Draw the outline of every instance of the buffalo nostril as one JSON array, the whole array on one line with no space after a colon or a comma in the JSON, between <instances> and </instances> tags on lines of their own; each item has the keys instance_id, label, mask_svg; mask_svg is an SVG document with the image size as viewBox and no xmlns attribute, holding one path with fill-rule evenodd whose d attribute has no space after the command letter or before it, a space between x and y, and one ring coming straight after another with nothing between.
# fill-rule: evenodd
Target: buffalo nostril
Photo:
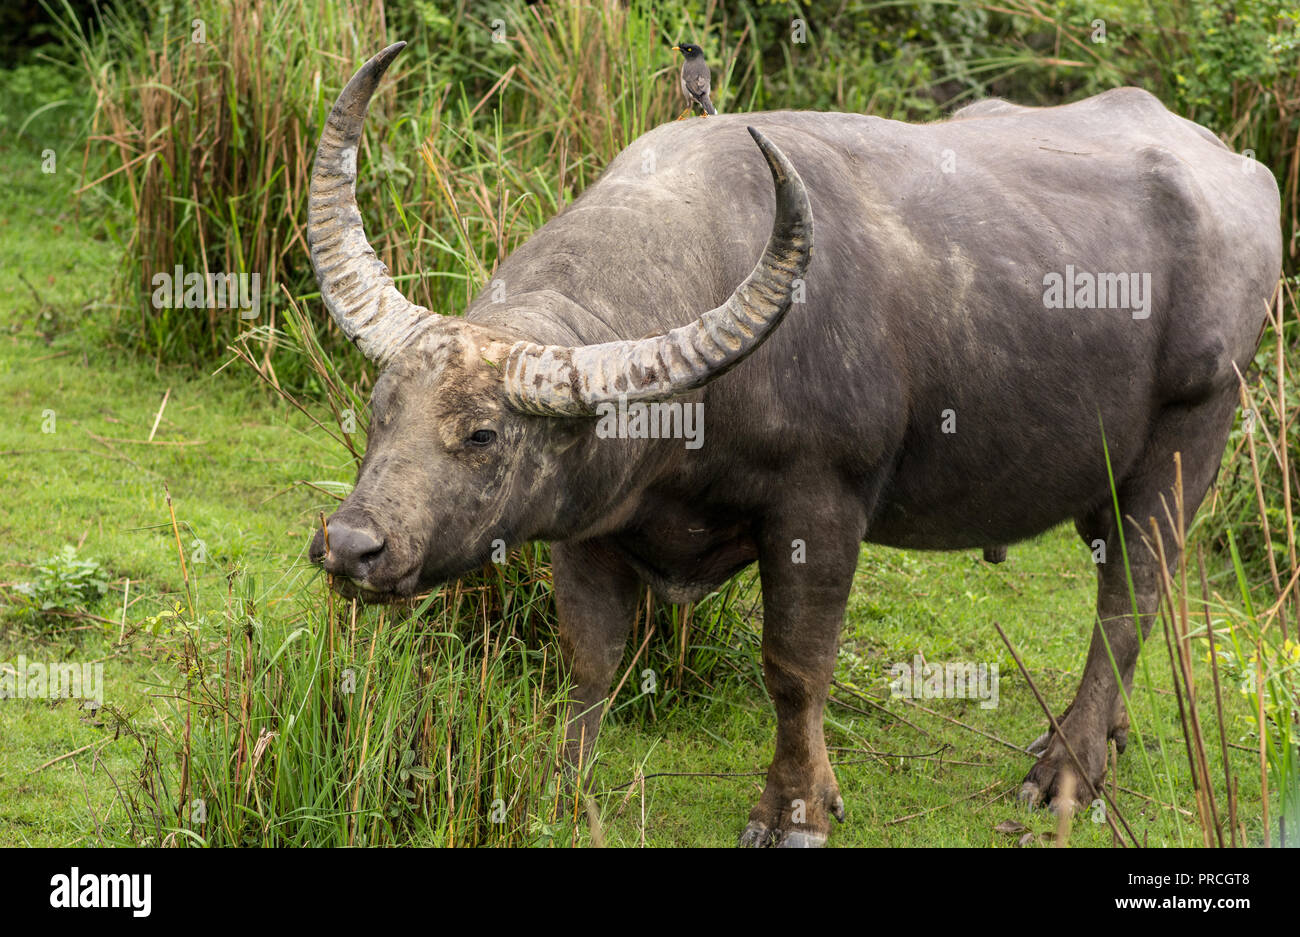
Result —
<instances>
[{"instance_id":1,"label":"buffalo nostril","mask_svg":"<svg viewBox=\"0 0 1300 937\"><path fill-rule=\"evenodd\" d=\"M355 578L363 578L366 571L382 553L384 548L384 539L374 532L363 527L353 527L345 521L336 520L328 524L328 548L323 559L324 567L331 572L340 573Z\"/></svg>"}]
</instances>

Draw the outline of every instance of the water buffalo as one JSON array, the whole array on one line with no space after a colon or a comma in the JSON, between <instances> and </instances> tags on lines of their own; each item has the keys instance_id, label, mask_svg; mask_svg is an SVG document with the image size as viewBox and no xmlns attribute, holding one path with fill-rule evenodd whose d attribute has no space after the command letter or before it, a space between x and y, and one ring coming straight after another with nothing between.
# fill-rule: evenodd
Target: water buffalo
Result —
<instances>
[{"instance_id":1,"label":"water buffalo","mask_svg":"<svg viewBox=\"0 0 1300 937\"><path fill-rule=\"evenodd\" d=\"M1179 451L1189 515L1214 480L1237 404L1236 373L1250 362L1281 270L1280 197L1272 176L1139 89L1122 88L1065 106L1035 109L989 100L921 127L852 113L757 112L666 124L636 139L578 199L499 265L493 283L460 318L435 314L404 299L366 241L355 196L357 152L369 99L401 43L368 61L340 94L321 136L310 191L308 243L324 303L341 328L381 369L373 391L370 436L355 488L309 549L344 593L382 602L431 587L485 564L495 545L550 540L562 647L574 680L569 758L589 750L645 584L670 603L695 601L756 560L763 584L763 670L777 716L776 746L764 789L739 840L744 845L820 845L845 810L824 744L822 713L861 543L930 550L999 549L1072 518L1085 543L1109 545L1109 562L1098 563L1098 617L1079 690L1059 722L1085 769L1079 778L1058 735L1046 737L1021 796L1057 805L1100 784L1110 736L1122 745L1128 727L1102 631L1127 682L1139 649L1103 449L1103 427L1122 517L1161 519ZM704 406L706 444L597 432L602 409L671 399ZM1141 628L1149 628L1157 599L1157 564L1140 548L1129 550Z\"/></svg>"}]
</instances>

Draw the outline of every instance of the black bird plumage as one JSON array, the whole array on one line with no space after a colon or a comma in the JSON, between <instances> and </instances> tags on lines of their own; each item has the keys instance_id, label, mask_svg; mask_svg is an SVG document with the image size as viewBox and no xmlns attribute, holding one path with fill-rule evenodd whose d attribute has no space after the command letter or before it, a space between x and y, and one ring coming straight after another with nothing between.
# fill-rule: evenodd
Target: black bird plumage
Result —
<instances>
[{"instance_id":1,"label":"black bird plumage","mask_svg":"<svg viewBox=\"0 0 1300 937\"><path fill-rule=\"evenodd\" d=\"M688 102L688 107L678 120L691 110L698 107L707 116L715 116L717 112L710 99L711 85L711 74L708 66L704 59L703 50L698 46L687 42L673 47L673 51L679 51L686 57L681 70L681 87L683 95Z\"/></svg>"}]
</instances>

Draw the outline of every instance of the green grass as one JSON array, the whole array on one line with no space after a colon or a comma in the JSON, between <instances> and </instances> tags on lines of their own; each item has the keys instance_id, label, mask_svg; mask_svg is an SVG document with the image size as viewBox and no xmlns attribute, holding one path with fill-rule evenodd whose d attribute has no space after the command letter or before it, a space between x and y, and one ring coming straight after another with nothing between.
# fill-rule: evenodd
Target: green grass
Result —
<instances>
[{"instance_id":1,"label":"green grass","mask_svg":"<svg viewBox=\"0 0 1300 937\"><path fill-rule=\"evenodd\" d=\"M271 403L237 371L210 377L191 371L156 371L103 344L104 286L116 262L115 251L77 224L69 200L73 174L42 175L38 157L24 147L7 146L2 154L13 171L7 177L0 231L0 407L0 471L5 479L6 505L0 518L0 596L17 599L9 585L29 579L32 565L69 543L110 570L114 581L108 596L88 611L117 620L121 615L126 578L132 581L127 623L137 622L171 606L182 585L164 498L164 482L170 486L187 539L206 542L209 562L194 571L210 580L237 566L278 570L285 577L277 587L286 594L302 576L300 564L313 511L329 499L293 484L300 479L347 477L345 456L307 432L308 419ZM107 738L75 705L3 701L0 715L0 844L55 845L83 840L91 824L83 783L68 761L32 775L28 772L58 755ZM23 625L11 607L0 609L0 661L105 657L111 651L98 623L71 619L43 633ZM106 661L107 699L125 708L149 710L145 684L167 682L167 663L145 649ZM111 741L100 755L119 780L130 777L135 755L130 741ZM110 800L111 788L102 770L83 780L101 823ZM142 445L108 440L145 440L167 388L172 390L155 438L162 442L201 441L201 445ZM54 410L54 433L42 433L45 410Z\"/></svg>"}]
</instances>

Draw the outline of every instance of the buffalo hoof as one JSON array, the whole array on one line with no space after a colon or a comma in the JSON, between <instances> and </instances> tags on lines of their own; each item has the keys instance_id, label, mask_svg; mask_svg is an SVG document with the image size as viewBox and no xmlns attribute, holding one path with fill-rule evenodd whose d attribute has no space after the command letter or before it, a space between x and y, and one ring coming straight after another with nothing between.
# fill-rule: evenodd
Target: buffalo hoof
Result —
<instances>
[{"instance_id":1,"label":"buffalo hoof","mask_svg":"<svg viewBox=\"0 0 1300 937\"><path fill-rule=\"evenodd\" d=\"M1105 775L1108 754L1106 742L1075 744L1075 751L1090 775L1088 784L1080 786L1077 771L1064 745L1057 742L1054 731L1050 728L1027 746L1026 751L1039 756L1039 761L1027 775L1018 796L1020 801L1031 806L1047 804L1053 813L1058 813L1066 806L1063 794L1068 784L1075 794L1071 801L1081 797L1090 797L1098 790ZM1126 748L1130 725L1127 711L1119 700L1114 710L1107 739L1114 741L1117 754L1123 754ZM1090 738L1088 734L1070 732L1068 711L1058 720L1072 737Z\"/></svg>"},{"instance_id":2,"label":"buffalo hoof","mask_svg":"<svg viewBox=\"0 0 1300 937\"><path fill-rule=\"evenodd\" d=\"M1086 774L1081 777L1065 745L1051 732L1032 742L1029 750L1042 752L1038 760L1028 773L1017 797L1023 803L1030 806L1046 805L1052 813L1075 812L1081 803L1088 803L1099 788L1105 772L1107 757L1106 737L1099 732L1090 733L1074 730L1067 720L1063 727Z\"/></svg>"},{"instance_id":3,"label":"buffalo hoof","mask_svg":"<svg viewBox=\"0 0 1300 937\"><path fill-rule=\"evenodd\" d=\"M763 848L771 845L773 834L769 827L757 821L750 821L740 836L738 843L739 848Z\"/></svg>"},{"instance_id":4,"label":"buffalo hoof","mask_svg":"<svg viewBox=\"0 0 1300 937\"><path fill-rule=\"evenodd\" d=\"M1018 795L1019 802L1027 806L1035 806L1046 805L1049 812L1058 815L1064 812L1072 814L1077 812L1080 802L1072 797L1068 797L1060 791L1067 789L1077 789L1073 771L1064 768L1064 773L1046 791L1037 781L1027 780L1023 783ZM1066 780L1065 773L1069 774L1069 780Z\"/></svg>"},{"instance_id":5,"label":"buffalo hoof","mask_svg":"<svg viewBox=\"0 0 1300 937\"><path fill-rule=\"evenodd\" d=\"M744 848L820 848L825 845L828 837L825 832L797 830L791 831L773 830L758 821L751 821L741 835L737 846Z\"/></svg>"},{"instance_id":6,"label":"buffalo hoof","mask_svg":"<svg viewBox=\"0 0 1300 937\"><path fill-rule=\"evenodd\" d=\"M1018 794L1018 800L1024 805L1034 807L1045 805L1051 813L1056 814L1077 812L1080 797L1086 795L1079 785L1077 772L1071 767L1064 765L1054 766L1044 758L1031 770L1024 781Z\"/></svg>"},{"instance_id":7,"label":"buffalo hoof","mask_svg":"<svg viewBox=\"0 0 1300 937\"><path fill-rule=\"evenodd\" d=\"M824 846L827 840L827 834L797 831L787 833L776 845L777 848L820 848Z\"/></svg>"},{"instance_id":8,"label":"buffalo hoof","mask_svg":"<svg viewBox=\"0 0 1300 937\"><path fill-rule=\"evenodd\" d=\"M790 816L784 816L774 825L752 818L739 838L738 846L742 848L819 848L825 845L828 838L829 829L822 829L811 823L795 823ZM829 800L825 811L842 824L845 817L845 810L842 798L836 791ZM828 826L830 820L823 820Z\"/></svg>"}]
</instances>

